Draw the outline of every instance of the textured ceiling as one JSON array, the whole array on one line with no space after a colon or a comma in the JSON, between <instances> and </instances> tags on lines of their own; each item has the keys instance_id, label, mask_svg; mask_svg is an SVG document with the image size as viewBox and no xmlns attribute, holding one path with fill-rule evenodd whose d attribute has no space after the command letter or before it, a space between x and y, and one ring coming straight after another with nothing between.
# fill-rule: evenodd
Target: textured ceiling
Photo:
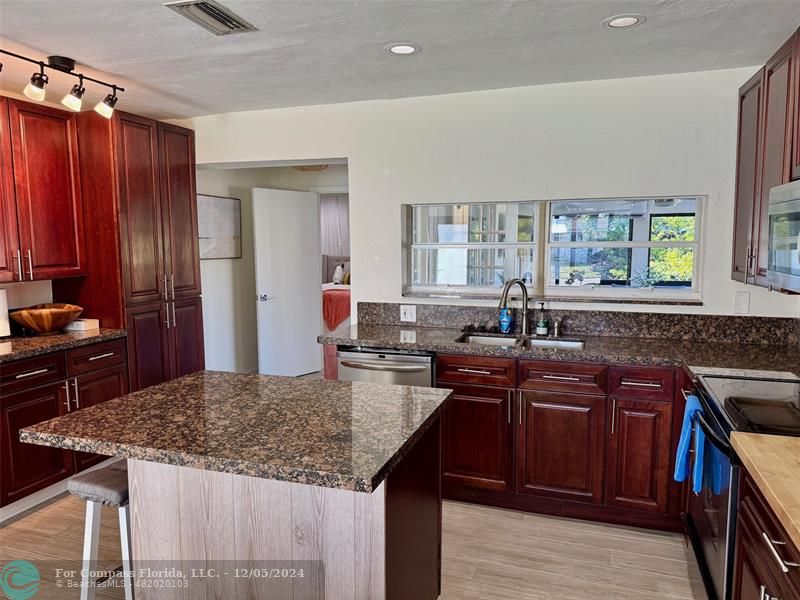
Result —
<instances>
[{"instance_id":1,"label":"textured ceiling","mask_svg":"<svg viewBox=\"0 0 800 600\"><path fill-rule=\"evenodd\" d=\"M129 90L121 97L120 108L157 117L182 117L243 110L437 94L548 83L703 70L762 64L800 23L800 0L259 0L222 0L227 6L260 29L258 33L215 37L174 13L157 0L0 0L0 41L6 49L26 49L39 55L60 54L74 57L84 71L121 81ZM32 71L30 66L2 57L6 69L0 74L0 89L19 91ZM600 25L604 18L629 11L647 15L647 23L631 30L612 31ZM424 50L414 57L393 57L381 49L391 41L414 41ZM68 86L68 80L53 77L49 99L60 97ZM92 101L102 93L91 90Z\"/></svg>"}]
</instances>

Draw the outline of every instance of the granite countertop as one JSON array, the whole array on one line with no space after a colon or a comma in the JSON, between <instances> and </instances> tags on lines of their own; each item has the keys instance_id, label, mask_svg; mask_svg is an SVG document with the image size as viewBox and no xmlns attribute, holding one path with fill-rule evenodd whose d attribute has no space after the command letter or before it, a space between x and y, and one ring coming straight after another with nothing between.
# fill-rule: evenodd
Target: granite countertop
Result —
<instances>
[{"instance_id":1,"label":"granite countertop","mask_svg":"<svg viewBox=\"0 0 800 600\"><path fill-rule=\"evenodd\" d=\"M788 534L795 546L800 549L800 437L793 437L733 432L732 443L734 449Z\"/></svg>"},{"instance_id":2,"label":"granite countertop","mask_svg":"<svg viewBox=\"0 0 800 600\"><path fill-rule=\"evenodd\" d=\"M755 375L766 373L772 376L800 375L800 346L777 346L669 339L579 336L585 344L581 350L536 348L530 349L476 345L454 342L462 333L460 329L412 327L388 325L355 325L343 327L319 337L319 342L325 344L347 345L445 353L497 356L578 362L596 362L612 364L632 364L666 366L686 366L697 374Z\"/></svg>"},{"instance_id":3,"label":"granite countertop","mask_svg":"<svg viewBox=\"0 0 800 600\"><path fill-rule=\"evenodd\" d=\"M54 352L62 351L105 341L126 337L128 333L124 330L110 329L100 329L71 332L65 332L53 335L21 337L12 337L5 339L0 339L0 364Z\"/></svg>"},{"instance_id":4,"label":"granite countertop","mask_svg":"<svg viewBox=\"0 0 800 600\"><path fill-rule=\"evenodd\" d=\"M372 492L439 415L439 411L452 392L444 389L385 385L202 371L124 396L120 398L23 429L19 438L24 442L149 461L362 492Z\"/></svg>"}]
</instances>

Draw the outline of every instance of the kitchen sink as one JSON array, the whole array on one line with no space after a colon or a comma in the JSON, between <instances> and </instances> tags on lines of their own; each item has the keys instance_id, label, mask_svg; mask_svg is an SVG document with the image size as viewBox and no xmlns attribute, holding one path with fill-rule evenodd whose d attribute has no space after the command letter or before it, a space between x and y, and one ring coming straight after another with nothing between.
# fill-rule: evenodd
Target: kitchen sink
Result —
<instances>
[{"instance_id":1,"label":"kitchen sink","mask_svg":"<svg viewBox=\"0 0 800 600\"><path fill-rule=\"evenodd\" d=\"M555 348L579 350L584 348L584 342L581 340L546 339L545 339L530 338L525 341L525 348Z\"/></svg>"},{"instance_id":2,"label":"kitchen sink","mask_svg":"<svg viewBox=\"0 0 800 600\"><path fill-rule=\"evenodd\" d=\"M521 337L515 336L499 336L468 334L464 334L456 339L455 342L477 345L481 345L505 347L513 347L517 345L521 342Z\"/></svg>"}]
</instances>

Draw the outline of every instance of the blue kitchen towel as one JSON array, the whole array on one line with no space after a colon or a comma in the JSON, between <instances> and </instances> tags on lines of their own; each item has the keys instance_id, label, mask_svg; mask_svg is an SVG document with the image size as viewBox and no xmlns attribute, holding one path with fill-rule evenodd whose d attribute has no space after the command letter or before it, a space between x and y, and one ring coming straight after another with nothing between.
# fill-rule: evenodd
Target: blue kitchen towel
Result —
<instances>
[{"instance_id":1,"label":"blue kitchen towel","mask_svg":"<svg viewBox=\"0 0 800 600\"><path fill-rule=\"evenodd\" d=\"M681 433L678 446L674 476L676 482L685 482L690 474L689 456L692 445L692 431L695 414L702 411L702 406L698 398L694 395L690 395L687 399ZM699 426L695 431L695 444L696 452L693 477L693 491L698 494L702 487L704 435Z\"/></svg>"}]
</instances>

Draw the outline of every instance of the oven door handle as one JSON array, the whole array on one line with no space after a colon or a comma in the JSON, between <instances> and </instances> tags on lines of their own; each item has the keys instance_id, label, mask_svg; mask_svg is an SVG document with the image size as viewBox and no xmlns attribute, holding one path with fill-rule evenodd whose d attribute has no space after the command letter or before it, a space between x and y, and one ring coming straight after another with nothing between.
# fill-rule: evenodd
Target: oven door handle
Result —
<instances>
[{"instance_id":1,"label":"oven door handle","mask_svg":"<svg viewBox=\"0 0 800 600\"><path fill-rule=\"evenodd\" d=\"M732 447L729 442L720 435L710 426L701 412L697 412L695 415L696 422L706 436L717 449L729 458L733 458L735 454Z\"/></svg>"}]
</instances>

